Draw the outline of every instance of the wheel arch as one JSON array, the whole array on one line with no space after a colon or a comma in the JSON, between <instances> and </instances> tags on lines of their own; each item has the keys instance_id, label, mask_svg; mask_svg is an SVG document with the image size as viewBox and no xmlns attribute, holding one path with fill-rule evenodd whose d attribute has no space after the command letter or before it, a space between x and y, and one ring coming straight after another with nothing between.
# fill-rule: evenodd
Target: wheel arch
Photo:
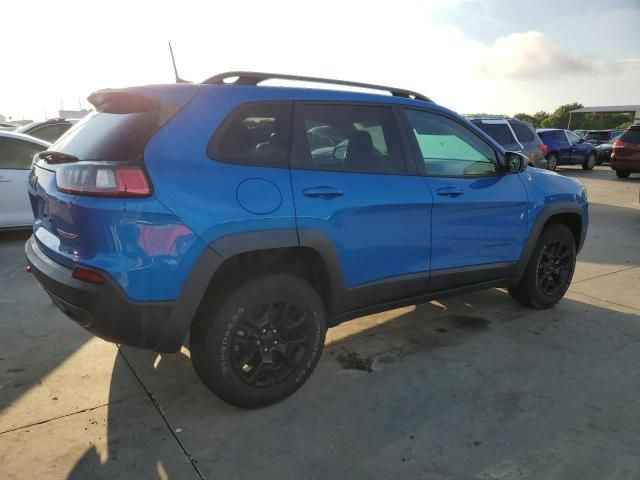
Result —
<instances>
[{"instance_id":1,"label":"wheel arch","mask_svg":"<svg viewBox=\"0 0 640 480\"><path fill-rule=\"evenodd\" d=\"M518 278L522 276L540 236L546 227L552 224L564 224L570 229L576 242L576 252L580 251L584 242L585 232L583 228L584 221L581 206L577 204L556 204L545 207L538 215L530 231L528 239L516 267L516 275Z\"/></svg>"},{"instance_id":2,"label":"wheel arch","mask_svg":"<svg viewBox=\"0 0 640 480\"><path fill-rule=\"evenodd\" d=\"M301 246L296 229L288 229L234 234L223 237L212 242L204 249L187 279L176 301L168 324L156 350L161 351L178 351L183 342L199 309L210 292L223 292L244 279L259 272L281 272L295 273L303 278L316 288L323 301L329 317L334 316L341 308L343 285L341 270L332 242L324 235L311 235L313 241Z\"/></svg>"}]
</instances>

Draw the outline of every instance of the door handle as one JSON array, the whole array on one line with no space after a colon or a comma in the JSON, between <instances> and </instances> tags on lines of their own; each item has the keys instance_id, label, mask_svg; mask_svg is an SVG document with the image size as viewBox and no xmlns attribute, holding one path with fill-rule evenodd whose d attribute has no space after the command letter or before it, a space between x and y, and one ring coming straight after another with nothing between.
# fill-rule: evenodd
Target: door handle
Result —
<instances>
[{"instance_id":1,"label":"door handle","mask_svg":"<svg viewBox=\"0 0 640 480\"><path fill-rule=\"evenodd\" d=\"M341 196L345 193L341 190L331 187L325 186L318 187L312 187L303 189L303 194L308 197L314 198L329 199Z\"/></svg>"},{"instance_id":2,"label":"door handle","mask_svg":"<svg viewBox=\"0 0 640 480\"><path fill-rule=\"evenodd\" d=\"M455 187L443 187L436 190L437 194L441 196L449 196L453 198L457 197L463 194L464 193L462 190Z\"/></svg>"}]
</instances>

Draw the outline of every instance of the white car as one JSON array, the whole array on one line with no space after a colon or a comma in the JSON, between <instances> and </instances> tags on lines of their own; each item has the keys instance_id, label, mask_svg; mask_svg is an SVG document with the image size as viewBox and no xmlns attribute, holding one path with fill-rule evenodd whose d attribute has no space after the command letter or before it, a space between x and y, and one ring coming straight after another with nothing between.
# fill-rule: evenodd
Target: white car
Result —
<instances>
[{"instance_id":1,"label":"white car","mask_svg":"<svg viewBox=\"0 0 640 480\"><path fill-rule=\"evenodd\" d=\"M28 227L33 224L33 216L28 194L28 177L34 155L39 152L47 149L50 143L30 136L9 131L0 131L0 229Z\"/></svg>"}]
</instances>

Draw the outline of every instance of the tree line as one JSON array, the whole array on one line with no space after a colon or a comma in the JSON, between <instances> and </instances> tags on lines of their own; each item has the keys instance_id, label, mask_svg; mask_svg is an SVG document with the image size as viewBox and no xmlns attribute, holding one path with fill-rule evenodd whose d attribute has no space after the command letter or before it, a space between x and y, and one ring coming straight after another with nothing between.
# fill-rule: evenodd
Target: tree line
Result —
<instances>
[{"instance_id":1,"label":"tree line","mask_svg":"<svg viewBox=\"0 0 640 480\"><path fill-rule=\"evenodd\" d=\"M633 113L580 113L572 115L571 124L571 128L580 130L597 129L607 129L626 128L633 122ZM553 113L544 111L540 111L532 115L525 113L518 113L513 117L533 124L537 128L567 128L570 111L584 107L579 103L571 103L559 106Z\"/></svg>"}]
</instances>

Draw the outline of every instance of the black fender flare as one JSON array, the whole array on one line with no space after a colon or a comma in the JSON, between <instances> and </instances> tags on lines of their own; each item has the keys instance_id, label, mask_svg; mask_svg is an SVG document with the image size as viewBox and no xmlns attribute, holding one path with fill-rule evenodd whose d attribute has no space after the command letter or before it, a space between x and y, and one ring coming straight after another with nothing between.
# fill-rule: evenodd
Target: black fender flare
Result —
<instances>
[{"instance_id":1,"label":"black fender flare","mask_svg":"<svg viewBox=\"0 0 640 480\"><path fill-rule=\"evenodd\" d=\"M545 206L538 215L529 233L527 241L515 268L515 277L519 278L523 275L533 251L544 228L550 218L556 215L563 214L568 214L577 215L581 220L581 224L584 224L583 211L581 204L569 202L559 202ZM577 253L582 247L586 233L585 229L581 227L580 240L576 246Z\"/></svg>"},{"instance_id":2,"label":"black fender flare","mask_svg":"<svg viewBox=\"0 0 640 480\"><path fill-rule=\"evenodd\" d=\"M330 298L340 302L344 297L340 289L344 289L340 266L333 242L325 235L316 231L297 230L293 228L287 229L269 230L232 234L221 237L208 244L199 256L185 282L175 302L165 329L155 350L163 352L174 352L179 350L185 339L194 318L213 276L225 260L236 255L253 251L284 248L308 247L316 251L325 263L329 277ZM328 307L330 316L338 307L333 302Z\"/></svg>"}]
</instances>

